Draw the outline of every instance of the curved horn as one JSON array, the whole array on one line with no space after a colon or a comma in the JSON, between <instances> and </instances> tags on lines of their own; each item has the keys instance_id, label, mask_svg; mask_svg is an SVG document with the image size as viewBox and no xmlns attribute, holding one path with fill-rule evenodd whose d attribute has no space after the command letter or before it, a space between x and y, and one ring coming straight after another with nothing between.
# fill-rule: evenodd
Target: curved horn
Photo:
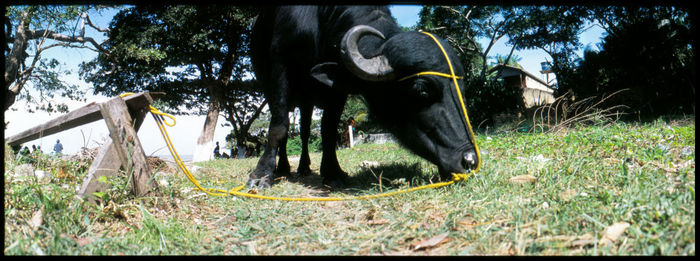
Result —
<instances>
[{"instance_id":1,"label":"curved horn","mask_svg":"<svg viewBox=\"0 0 700 261\"><path fill-rule=\"evenodd\" d=\"M358 49L358 42L361 37L367 34L372 34L384 39L385 39L384 35L375 28L365 25L357 25L348 30L341 41L341 57L346 67L354 74L363 80L372 81L385 81L394 79L393 70L385 56L381 55L368 59L364 58Z\"/></svg>"}]
</instances>

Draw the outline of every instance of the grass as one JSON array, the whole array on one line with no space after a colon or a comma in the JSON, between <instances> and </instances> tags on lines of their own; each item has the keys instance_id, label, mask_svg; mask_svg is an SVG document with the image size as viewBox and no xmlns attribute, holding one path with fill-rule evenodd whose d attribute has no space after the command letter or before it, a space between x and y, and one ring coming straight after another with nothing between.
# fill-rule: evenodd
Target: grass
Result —
<instances>
[{"instance_id":1,"label":"grass","mask_svg":"<svg viewBox=\"0 0 700 261\"><path fill-rule=\"evenodd\" d=\"M213 197L196 190L181 173L158 172L155 178L162 185L150 196L136 198L123 189L126 173L106 181L114 184L103 201L94 205L74 197L85 174L83 168L74 168L73 178L53 176L51 180L17 177L11 173L19 163L14 159L5 158L5 222L4 255L143 255L472 255L695 255L695 121L691 119L662 120L641 124L619 122L607 125L570 128L551 133L524 133L503 131L477 134L484 162L481 172L467 181L442 188L419 191L381 199L338 202L283 202L231 197ZM366 144L337 151L341 165L351 176L351 186L346 190L326 191L319 176L283 179L262 194L277 196L353 196L385 192L439 181L436 167L394 144ZM258 159L221 159L202 163L195 175L206 187L233 188L239 182L244 182ZM613 244L598 244L607 227L620 222L631 224ZM445 233L446 239L416 250L414 246ZM538 180L528 183L514 183L509 179L523 175L533 175ZM312 169L318 172L321 154L312 154ZM363 161L379 161L380 167L369 169L361 167ZM43 218L40 223L31 220L38 214ZM296 169L297 161L291 160L292 169Z\"/></svg>"}]
</instances>

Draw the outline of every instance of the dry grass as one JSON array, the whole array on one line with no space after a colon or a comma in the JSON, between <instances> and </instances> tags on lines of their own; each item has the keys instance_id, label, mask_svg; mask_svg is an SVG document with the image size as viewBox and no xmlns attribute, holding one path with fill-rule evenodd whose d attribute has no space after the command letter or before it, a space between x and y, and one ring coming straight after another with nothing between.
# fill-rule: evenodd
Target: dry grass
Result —
<instances>
[{"instance_id":1,"label":"dry grass","mask_svg":"<svg viewBox=\"0 0 700 261\"><path fill-rule=\"evenodd\" d=\"M609 123L617 121L624 113L623 111L628 107L624 105L617 105L601 108L601 105L614 96L623 94L629 89L623 89L601 97L593 96L573 101L573 94L569 92L559 97L551 104L541 106L536 109L533 114L532 121L533 131L546 132L555 132L570 128L576 125L588 124L588 125L604 123Z\"/></svg>"}]
</instances>

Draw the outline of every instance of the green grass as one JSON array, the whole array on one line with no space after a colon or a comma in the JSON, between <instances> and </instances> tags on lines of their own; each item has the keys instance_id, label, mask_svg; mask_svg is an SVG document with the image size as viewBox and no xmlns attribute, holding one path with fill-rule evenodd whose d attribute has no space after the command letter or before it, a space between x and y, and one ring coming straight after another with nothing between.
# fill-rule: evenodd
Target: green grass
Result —
<instances>
[{"instance_id":1,"label":"green grass","mask_svg":"<svg viewBox=\"0 0 700 261\"><path fill-rule=\"evenodd\" d=\"M54 178L47 182L15 177L8 174L18 163L13 159L5 159L5 255L116 255L120 254L177 255L209 254L258 255L639 255L695 255L695 119L680 120L660 120L646 124L622 123L577 128L549 134L506 132L478 133L477 141L482 151L483 165L480 173L467 181L442 188L425 190L380 199L337 202L282 202L232 197L213 197L196 190L180 172L173 174L159 172L155 178L169 182L151 196L135 198L122 189L126 175L122 174L114 180L105 202L95 205L76 199L73 194L85 175L78 167L72 178ZM283 179L262 195L307 197L328 196L344 197L379 193L440 181L435 166L394 144L362 145L338 151L341 166L352 176L350 188L339 191L326 191L319 176ZM231 188L246 180L258 159L206 161L195 175L206 187ZM605 246L597 244L607 227L618 222L631 224L614 243ZM413 250L417 243L447 232L447 241L422 250ZM509 178L530 174L538 179L533 183L519 184L511 182ZM30 227L32 216L42 208L43 223L36 229ZM363 169L361 162L379 161L379 169ZM320 154L311 154L313 170L319 171ZM292 170L298 162L291 160Z\"/></svg>"}]
</instances>

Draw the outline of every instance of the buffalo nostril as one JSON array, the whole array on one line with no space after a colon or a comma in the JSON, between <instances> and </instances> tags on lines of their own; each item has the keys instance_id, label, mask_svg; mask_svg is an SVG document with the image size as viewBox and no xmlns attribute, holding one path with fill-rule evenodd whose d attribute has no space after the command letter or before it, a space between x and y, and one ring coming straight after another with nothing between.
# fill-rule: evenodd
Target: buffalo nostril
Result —
<instances>
[{"instance_id":1,"label":"buffalo nostril","mask_svg":"<svg viewBox=\"0 0 700 261\"><path fill-rule=\"evenodd\" d=\"M473 152L466 152L463 156L463 163L464 167L469 168L470 168L476 165L477 161L476 154Z\"/></svg>"}]
</instances>

